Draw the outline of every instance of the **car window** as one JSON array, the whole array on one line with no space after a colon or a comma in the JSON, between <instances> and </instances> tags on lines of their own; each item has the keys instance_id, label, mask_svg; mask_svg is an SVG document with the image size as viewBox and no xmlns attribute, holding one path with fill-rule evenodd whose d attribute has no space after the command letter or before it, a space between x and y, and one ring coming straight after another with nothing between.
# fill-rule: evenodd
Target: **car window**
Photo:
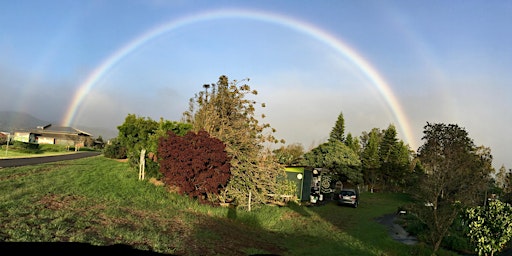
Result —
<instances>
[{"instance_id":1,"label":"car window","mask_svg":"<svg viewBox=\"0 0 512 256\"><path fill-rule=\"evenodd\" d=\"M356 194L352 191L343 191L341 192L342 196L351 196Z\"/></svg>"}]
</instances>

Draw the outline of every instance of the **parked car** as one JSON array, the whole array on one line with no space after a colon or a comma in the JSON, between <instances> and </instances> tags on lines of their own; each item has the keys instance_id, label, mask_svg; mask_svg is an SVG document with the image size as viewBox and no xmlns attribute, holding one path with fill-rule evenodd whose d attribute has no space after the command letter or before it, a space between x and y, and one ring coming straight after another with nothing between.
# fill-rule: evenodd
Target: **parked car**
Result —
<instances>
[{"instance_id":1,"label":"parked car","mask_svg":"<svg viewBox=\"0 0 512 256\"><path fill-rule=\"evenodd\" d=\"M339 194L338 197L338 204L341 205L349 205L355 208L357 208L359 203L359 193L354 189L350 189L346 188L348 189L342 189Z\"/></svg>"}]
</instances>

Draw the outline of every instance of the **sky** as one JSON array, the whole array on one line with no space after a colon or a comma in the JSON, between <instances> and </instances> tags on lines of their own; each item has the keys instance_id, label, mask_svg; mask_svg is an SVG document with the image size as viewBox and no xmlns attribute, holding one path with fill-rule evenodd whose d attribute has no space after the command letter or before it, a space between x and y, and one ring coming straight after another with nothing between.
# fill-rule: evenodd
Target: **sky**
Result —
<instances>
[{"instance_id":1,"label":"sky","mask_svg":"<svg viewBox=\"0 0 512 256\"><path fill-rule=\"evenodd\" d=\"M357 136L374 128L385 129L394 124L399 137L415 151L423 144L423 127L428 123L456 124L465 129L475 145L489 147L494 158L493 165L497 170L503 165L508 169L512 168L512 113L512 14L512 1L426 1L328 0L192 1L181 0L39 1L0 1L0 110L25 112L38 118L68 126L100 127L116 131L128 114L160 120L180 121L190 99L201 90L203 84L215 83L221 75L248 85L259 92L255 99L267 106L257 110L267 116L264 120L277 130L275 135L290 144L301 143L306 150L326 141L339 115L344 114L345 132Z\"/></svg>"}]
</instances>

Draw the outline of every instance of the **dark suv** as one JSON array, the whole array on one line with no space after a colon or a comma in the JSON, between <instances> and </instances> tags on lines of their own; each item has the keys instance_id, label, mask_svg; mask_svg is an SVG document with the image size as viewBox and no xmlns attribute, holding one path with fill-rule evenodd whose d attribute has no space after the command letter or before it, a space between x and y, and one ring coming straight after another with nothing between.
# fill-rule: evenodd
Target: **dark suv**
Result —
<instances>
[{"instance_id":1,"label":"dark suv","mask_svg":"<svg viewBox=\"0 0 512 256\"><path fill-rule=\"evenodd\" d=\"M338 199L338 204L341 205L349 205L355 208L357 208L359 203L359 195L355 189L342 189L339 194Z\"/></svg>"}]
</instances>

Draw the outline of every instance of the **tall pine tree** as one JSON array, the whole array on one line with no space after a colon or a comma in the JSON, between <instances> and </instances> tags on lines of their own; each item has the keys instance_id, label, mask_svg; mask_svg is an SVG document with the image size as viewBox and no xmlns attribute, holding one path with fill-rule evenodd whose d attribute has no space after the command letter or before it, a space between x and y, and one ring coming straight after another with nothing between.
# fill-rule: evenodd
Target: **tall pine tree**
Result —
<instances>
[{"instance_id":1,"label":"tall pine tree","mask_svg":"<svg viewBox=\"0 0 512 256\"><path fill-rule=\"evenodd\" d=\"M361 158L362 168L364 176L364 181L369 187L371 192L373 192L381 177L380 169L381 165L379 154L379 147L381 139L380 132L377 128L373 128L370 132L365 142L364 148L361 154Z\"/></svg>"},{"instance_id":2,"label":"tall pine tree","mask_svg":"<svg viewBox=\"0 0 512 256\"><path fill-rule=\"evenodd\" d=\"M332 129L330 133L329 141L333 142L334 141L338 141L343 142L345 141L345 137L344 133L345 131L345 127L343 113L340 113L338 116L337 120L334 127Z\"/></svg>"}]
</instances>

